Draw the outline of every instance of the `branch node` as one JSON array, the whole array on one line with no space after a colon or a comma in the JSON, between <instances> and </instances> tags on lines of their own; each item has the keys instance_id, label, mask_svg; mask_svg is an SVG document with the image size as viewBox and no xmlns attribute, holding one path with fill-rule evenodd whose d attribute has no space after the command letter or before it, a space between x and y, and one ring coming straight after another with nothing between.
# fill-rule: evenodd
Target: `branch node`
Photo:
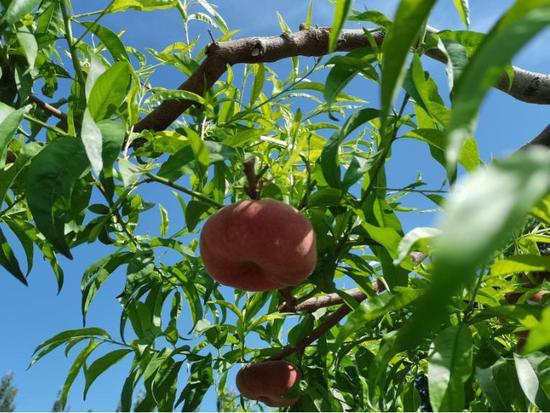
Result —
<instances>
[{"instance_id":1,"label":"branch node","mask_svg":"<svg viewBox=\"0 0 550 413\"><path fill-rule=\"evenodd\" d=\"M260 177L256 174L255 167L255 163L256 161L254 157L250 157L243 162L244 168L244 172L247 179L247 183L245 186L245 191L250 198L257 201L260 197L259 184Z\"/></svg>"}]
</instances>

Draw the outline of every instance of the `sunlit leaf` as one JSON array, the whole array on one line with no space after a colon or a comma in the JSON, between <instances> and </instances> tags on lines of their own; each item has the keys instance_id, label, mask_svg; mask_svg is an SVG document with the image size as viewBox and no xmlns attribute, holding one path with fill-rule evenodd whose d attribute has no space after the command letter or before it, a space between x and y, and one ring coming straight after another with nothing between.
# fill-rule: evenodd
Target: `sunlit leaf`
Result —
<instances>
[{"instance_id":1,"label":"sunlit leaf","mask_svg":"<svg viewBox=\"0 0 550 413\"><path fill-rule=\"evenodd\" d=\"M406 59L411 47L413 46L424 28L425 23L430 12L435 3L435 0L402 0L399 5L395 16L394 23L387 34L382 47L383 56L382 71L381 99L382 109L382 117L386 117L390 111L392 103L396 96L404 78L404 71Z\"/></svg>"},{"instance_id":2,"label":"sunlit leaf","mask_svg":"<svg viewBox=\"0 0 550 413\"><path fill-rule=\"evenodd\" d=\"M352 5L353 1L351 0L335 0L335 8L334 17L330 33L329 40L328 53L336 50L338 40L339 36Z\"/></svg>"}]
</instances>

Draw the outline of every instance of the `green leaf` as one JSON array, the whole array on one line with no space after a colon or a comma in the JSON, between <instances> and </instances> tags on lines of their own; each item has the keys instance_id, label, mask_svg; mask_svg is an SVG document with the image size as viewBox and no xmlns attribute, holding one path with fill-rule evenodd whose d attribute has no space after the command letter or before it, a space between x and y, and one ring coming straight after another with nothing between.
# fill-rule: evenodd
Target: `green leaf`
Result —
<instances>
[{"instance_id":1,"label":"green leaf","mask_svg":"<svg viewBox=\"0 0 550 413\"><path fill-rule=\"evenodd\" d=\"M486 396L494 411L527 411L522 391L513 365L510 361L500 358L491 366L487 368L476 368L476 377L485 396Z\"/></svg>"},{"instance_id":2,"label":"green leaf","mask_svg":"<svg viewBox=\"0 0 550 413\"><path fill-rule=\"evenodd\" d=\"M285 21L282 15L277 11L278 12L276 12L279 24L280 27L283 33L291 33L292 31L288 25Z\"/></svg>"},{"instance_id":3,"label":"green leaf","mask_svg":"<svg viewBox=\"0 0 550 413\"><path fill-rule=\"evenodd\" d=\"M13 24L17 22L25 15L30 12L41 3L41 0L12 0L9 5L2 19L8 24Z\"/></svg>"},{"instance_id":4,"label":"green leaf","mask_svg":"<svg viewBox=\"0 0 550 413\"><path fill-rule=\"evenodd\" d=\"M326 181L331 186L335 188L341 188L340 175L340 168L338 158L339 147L350 133L363 124L380 116L378 109L366 108L352 114L341 129L332 136L331 140L327 143L323 149L320 160L321 168Z\"/></svg>"},{"instance_id":5,"label":"green leaf","mask_svg":"<svg viewBox=\"0 0 550 413\"><path fill-rule=\"evenodd\" d=\"M353 1L351 0L335 0L335 9L333 23L331 27L329 39L328 54L336 50L338 40L346 19L350 11Z\"/></svg>"},{"instance_id":6,"label":"green leaf","mask_svg":"<svg viewBox=\"0 0 550 413\"><path fill-rule=\"evenodd\" d=\"M88 346L83 349L76 358L68 373L64 384L61 390L58 400L63 412L65 410L68 396L69 392L76 377L84 365L87 359L90 355L100 343L90 340Z\"/></svg>"},{"instance_id":7,"label":"green leaf","mask_svg":"<svg viewBox=\"0 0 550 413\"><path fill-rule=\"evenodd\" d=\"M208 106L205 98L195 93L185 90L175 90L156 87L149 90L152 94L147 101L150 103L155 104L160 103L166 100L185 100Z\"/></svg>"},{"instance_id":8,"label":"green leaf","mask_svg":"<svg viewBox=\"0 0 550 413\"><path fill-rule=\"evenodd\" d=\"M189 164L194 161L194 154L190 144L185 146L185 147L169 157L162 165L158 172L158 175L164 178L174 181L178 179L183 175L193 173L189 165Z\"/></svg>"},{"instance_id":9,"label":"green leaf","mask_svg":"<svg viewBox=\"0 0 550 413\"><path fill-rule=\"evenodd\" d=\"M469 27L470 22L469 9L469 1L467 0L453 0L456 8L460 15L461 19L463 23L466 27Z\"/></svg>"},{"instance_id":10,"label":"green leaf","mask_svg":"<svg viewBox=\"0 0 550 413\"><path fill-rule=\"evenodd\" d=\"M109 117L116 112L116 111L126 98L131 81L131 66L126 62L118 62L114 64L98 77L91 90L88 102L88 109L93 119L98 122Z\"/></svg>"},{"instance_id":11,"label":"green leaf","mask_svg":"<svg viewBox=\"0 0 550 413\"><path fill-rule=\"evenodd\" d=\"M378 11L374 10L369 10L359 13L355 12L348 20L355 21L368 21L374 23L379 26L387 30L391 28L392 23L390 19L382 13Z\"/></svg>"},{"instance_id":12,"label":"green leaf","mask_svg":"<svg viewBox=\"0 0 550 413\"><path fill-rule=\"evenodd\" d=\"M28 205L34 219L37 228L56 249L68 258L72 258L65 236L63 219L54 212L54 203L62 197L68 197L76 180L87 170L89 163L84 148L79 140L72 138L59 138L50 143L37 155L32 160L27 173L25 188Z\"/></svg>"},{"instance_id":13,"label":"green leaf","mask_svg":"<svg viewBox=\"0 0 550 413\"><path fill-rule=\"evenodd\" d=\"M108 9L108 13L114 13L128 10L129 9L140 11L150 11L169 8L176 7L179 0L114 0Z\"/></svg>"},{"instance_id":14,"label":"green leaf","mask_svg":"<svg viewBox=\"0 0 550 413\"><path fill-rule=\"evenodd\" d=\"M394 261L394 265L398 265L405 260L415 246L424 250L433 238L437 236L442 232L438 229L429 227L420 227L412 230L403 237L399 244L398 251L398 257Z\"/></svg>"},{"instance_id":15,"label":"green leaf","mask_svg":"<svg viewBox=\"0 0 550 413\"><path fill-rule=\"evenodd\" d=\"M209 152L205 143L201 136L189 128L185 128L189 140L192 151L193 151L194 157L198 164L205 168L207 168L210 162Z\"/></svg>"},{"instance_id":16,"label":"green leaf","mask_svg":"<svg viewBox=\"0 0 550 413\"><path fill-rule=\"evenodd\" d=\"M201 216L209 210L211 206L207 204L200 201L190 200L185 209L185 218L188 231L193 231L196 226L201 220Z\"/></svg>"},{"instance_id":17,"label":"green leaf","mask_svg":"<svg viewBox=\"0 0 550 413\"><path fill-rule=\"evenodd\" d=\"M546 224L550 225L550 196L547 196L540 202L531 209L530 214L534 216Z\"/></svg>"},{"instance_id":18,"label":"green leaf","mask_svg":"<svg viewBox=\"0 0 550 413\"><path fill-rule=\"evenodd\" d=\"M250 105L252 106L257 99L260 95L262 91L265 79L265 72L266 72L264 64L260 64L254 65L254 81L250 97Z\"/></svg>"},{"instance_id":19,"label":"green leaf","mask_svg":"<svg viewBox=\"0 0 550 413\"><path fill-rule=\"evenodd\" d=\"M538 376L537 367L541 364L543 360L549 360L549 357L543 353L539 353L524 357L514 353L514 360L519 383L525 395L531 403L535 405L542 411L550 411L550 395L545 394L542 382L543 382L544 378Z\"/></svg>"},{"instance_id":20,"label":"green leaf","mask_svg":"<svg viewBox=\"0 0 550 413\"><path fill-rule=\"evenodd\" d=\"M453 40L443 39L441 42L448 59L446 66L446 71L449 87L452 92L455 84L462 74L469 61L467 50L463 45Z\"/></svg>"},{"instance_id":21,"label":"green leaf","mask_svg":"<svg viewBox=\"0 0 550 413\"><path fill-rule=\"evenodd\" d=\"M99 175L103 168L102 147L102 136L101 131L91 115L88 108L87 108L84 113L81 132L81 137L85 150L93 171L97 175Z\"/></svg>"},{"instance_id":22,"label":"green leaf","mask_svg":"<svg viewBox=\"0 0 550 413\"><path fill-rule=\"evenodd\" d=\"M432 8L435 4L435 0L401 0L397 10L393 25L387 34L382 47L383 56L382 69L381 101L382 109L382 117L385 118L390 112L393 100L394 100L403 81L405 64L408 53L418 39Z\"/></svg>"},{"instance_id":23,"label":"green leaf","mask_svg":"<svg viewBox=\"0 0 550 413\"><path fill-rule=\"evenodd\" d=\"M27 281L25 276L21 270L18 261L0 227L0 264L8 271L18 280L25 285L27 285Z\"/></svg>"},{"instance_id":24,"label":"green leaf","mask_svg":"<svg viewBox=\"0 0 550 413\"><path fill-rule=\"evenodd\" d=\"M194 411L199 407L207 391L214 383L213 372L211 364L211 357L209 356L200 361L193 363L191 367L191 374L188 383L182 391L178 400L175 405L176 406L183 402L182 411Z\"/></svg>"},{"instance_id":25,"label":"green leaf","mask_svg":"<svg viewBox=\"0 0 550 413\"><path fill-rule=\"evenodd\" d=\"M20 45L26 58L27 62L29 66L28 71L33 71L34 70L38 52L38 45L37 41L35 37L26 27L18 29L20 30L17 33L17 38Z\"/></svg>"},{"instance_id":26,"label":"green leaf","mask_svg":"<svg viewBox=\"0 0 550 413\"><path fill-rule=\"evenodd\" d=\"M90 22L78 22L81 24L98 37L108 50L115 61L121 61L123 60L128 61L130 60L125 49L125 47L118 35L117 35L110 30L96 23Z\"/></svg>"},{"instance_id":27,"label":"green leaf","mask_svg":"<svg viewBox=\"0 0 550 413\"><path fill-rule=\"evenodd\" d=\"M164 207L160 204L159 203L160 216L161 214L160 233L162 237L166 236L168 232L169 220L168 213Z\"/></svg>"},{"instance_id":28,"label":"green leaf","mask_svg":"<svg viewBox=\"0 0 550 413\"><path fill-rule=\"evenodd\" d=\"M428 358L428 372L430 401L435 411L461 411L464 407L464 384L471 374L473 369L473 342L468 326L458 325L449 327L440 332L432 344Z\"/></svg>"},{"instance_id":29,"label":"green leaf","mask_svg":"<svg viewBox=\"0 0 550 413\"><path fill-rule=\"evenodd\" d=\"M550 308L547 307L543 310L540 322L530 329L526 344L524 350L525 353L541 350L549 346L550 346Z\"/></svg>"},{"instance_id":30,"label":"green leaf","mask_svg":"<svg viewBox=\"0 0 550 413\"><path fill-rule=\"evenodd\" d=\"M115 364L123 358L128 354L133 351L130 349L120 349L108 353L94 361L85 371L85 382L84 395L83 397L85 401L89 389L98 376L105 372L109 368Z\"/></svg>"},{"instance_id":31,"label":"green leaf","mask_svg":"<svg viewBox=\"0 0 550 413\"><path fill-rule=\"evenodd\" d=\"M10 167L0 171L0 204L2 204L6 194L11 185L28 164L32 158L42 149L41 145L35 142L30 142L22 147L15 162Z\"/></svg>"},{"instance_id":32,"label":"green leaf","mask_svg":"<svg viewBox=\"0 0 550 413\"><path fill-rule=\"evenodd\" d=\"M93 298L105 280L110 276L122 265L126 264L132 259L134 254L129 252L118 252L107 256L96 262L86 269L83 275L81 287L82 293L81 311L84 325L86 321L86 314Z\"/></svg>"},{"instance_id":33,"label":"green leaf","mask_svg":"<svg viewBox=\"0 0 550 413\"><path fill-rule=\"evenodd\" d=\"M72 330L67 330L56 335L45 341L35 348L33 354L35 354L42 349L50 345L58 342L62 343L78 337L101 337L110 338L110 335L104 330L100 328L86 328L82 329Z\"/></svg>"},{"instance_id":34,"label":"green leaf","mask_svg":"<svg viewBox=\"0 0 550 413\"><path fill-rule=\"evenodd\" d=\"M296 89L304 89L304 88L322 91L329 108L332 106L333 102L337 100L345 86L359 73L363 73L372 79L377 79L377 75L372 65L377 56L369 49L363 48L351 52L344 56L336 56L330 59L326 65L333 64L325 82L325 86L318 86L313 82L302 84Z\"/></svg>"},{"instance_id":35,"label":"green leaf","mask_svg":"<svg viewBox=\"0 0 550 413\"><path fill-rule=\"evenodd\" d=\"M118 158L121 151L126 133L126 129L124 123L111 120L104 120L97 123L102 135L102 154L103 172L106 177L112 176L112 168L115 162Z\"/></svg>"},{"instance_id":36,"label":"green leaf","mask_svg":"<svg viewBox=\"0 0 550 413\"><path fill-rule=\"evenodd\" d=\"M23 108L16 110L7 105L0 103L0 168L5 165L5 159L9 144L17 131L23 119L26 110Z\"/></svg>"},{"instance_id":37,"label":"green leaf","mask_svg":"<svg viewBox=\"0 0 550 413\"><path fill-rule=\"evenodd\" d=\"M347 191L350 187L363 177L373 166L375 162L374 158L365 159L361 157L354 156L351 161L349 166L344 175L342 183L343 185L343 189Z\"/></svg>"},{"instance_id":38,"label":"green leaf","mask_svg":"<svg viewBox=\"0 0 550 413\"><path fill-rule=\"evenodd\" d=\"M307 15L304 27L306 28L304 29L309 29L311 26L312 18L312 14L313 0L310 0L307 12Z\"/></svg>"},{"instance_id":39,"label":"green leaf","mask_svg":"<svg viewBox=\"0 0 550 413\"><path fill-rule=\"evenodd\" d=\"M407 306L421 296L422 291L417 289L396 287L393 294L386 292L362 302L349 316L347 320L340 329L335 344L336 347L341 346L343 341L353 333L363 331L368 328L370 322L377 319L390 312L399 310Z\"/></svg>"},{"instance_id":40,"label":"green leaf","mask_svg":"<svg viewBox=\"0 0 550 413\"><path fill-rule=\"evenodd\" d=\"M522 272L545 271L550 271L550 256L530 255L521 255L519 256L514 256L499 260L491 266L491 275L505 275Z\"/></svg>"},{"instance_id":41,"label":"green leaf","mask_svg":"<svg viewBox=\"0 0 550 413\"><path fill-rule=\"evenodd\" d=\"M463 140L470 136L476 123L479 107L488 91L497 83L512 58L527 42L550 24L550 0L518 0L506 13L491 30L479 47L455 85L452 116L447 132L450 145L447 154L448 165L452 168L458 157L459 149Z\"/></svg>"},{"instance_id":42,"label":"green leaf","mask_svg":"<svg viewBox=\"0 0 550 413\"><path fill-rule=\"evenodd\" d=\"M487 262L493 252L502 247L525 218L531 207L550 191L550 151L543 148L531 148L502 161L497 162L472 174L466 182L450 195L447 204L447 217L442 226L442 233L434 246L434 266L431 284L408 325L400 330L400 344L407 346L413 345L446 318L447 307L452 295L471 282L475 277L477 267Z\"/></svg>"},{"instance_id":43,"label":"green leaf","mask_svg":"<svg viewBox=\"0 0 550 413\"><path fill-rule=\"evenodd\" d=\"M318 191L314 192L309 198L308 203L308 207L326 207L339 205L343 195L341 190L334 188L323 188Z\"/></svg>"}]
</instances>

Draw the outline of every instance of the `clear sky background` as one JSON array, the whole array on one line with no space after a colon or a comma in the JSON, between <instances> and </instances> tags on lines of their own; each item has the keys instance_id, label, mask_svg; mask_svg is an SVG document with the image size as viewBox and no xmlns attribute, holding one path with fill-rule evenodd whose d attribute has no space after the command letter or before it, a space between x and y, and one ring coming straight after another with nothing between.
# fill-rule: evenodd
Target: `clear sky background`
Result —
<instances>
[{"instance_id":1,"label":"clear sky background","mask_svg":"<svg viewBox=\"0 0 550 413\"><path fill-rule=\"evenodd\" d=\"M85 269L108 251L104 246L86 245L74 249L74 261L59 259L66 276L65 286L59 296L52 271L38 256L27 289L0 268L0 310L2 314L2 334L0 338L0 375L9 371L14 371L19 392L15 402L19 411L50 410L75 355L75 349L67 359L60 349L26 371L33 350L39 343L63 330L81 327L80 302L80 280ZM487 161L510 153L538 134L549 122L550 108L522 103L493 89L483 105L476 135L483 160ZM290 27L297 30L300 23L305 22L308 0L213 0L232 29L240 29L239 37L258 35L276 35L280 33L276 11L282 14ZM182 24L178 12L174 9L147 13L129 12L106 16L101 23L116 32L125 30L124 43L143 51L147 48L161 49L174 42L183 40ZM414 181L418 172L434 187L438 187L444 177L443 171L431 159L426 145L401 140L395 147L388 168L388 179L391 186L402 186ZM86 401L82 401L83 378L78 376L69 399L70 410L110 411L116 409L123 381L128 371L129 359L119 364L100 377L93 385ZM115 296L122 290L124 274L115 274L103 287L91 307L88 317L88 325L101 327L111 332L117 332L120 308ZM516 57L514 64L533 71L550 72L550 34L547 29ZM472 30L487 31L502 12L512 4L512 0L471 0ZM151 185L141 192L146 200L162 203L169 211L172 222L183 222L182 213L175 199L167 189ZM440 0L429 23L438 28L460 29L461 24L451 0ZM331 24L333 8L327 0L314 0L313 23L323 27ZM164 67L152 79L155 86L174 88L185 78L174 69ZM355 9L366 7L383 11L391 16L398 0L355 1ZM377 104L379 90L363 81L352 86L352 93ZM410 213L404 217L405 229L433 224L434 214ZM109 3L104 0L72 0L76 13L97 10ZM144 216L139 233L156 233L158 226L158 209L154 209ZM424 60L425 67L443 88L442 94L446 93L444 65ZM204 42L208 39L206 25L194 22L191 26L191 38L199 34ZM434 206L411 194L404 205L430 209ZM210 390L200 410L216 410L215 394ZM285 78L288 62L269 65ZM323 81L326 73L315 79Z\"/></svg>"}]
</instances>

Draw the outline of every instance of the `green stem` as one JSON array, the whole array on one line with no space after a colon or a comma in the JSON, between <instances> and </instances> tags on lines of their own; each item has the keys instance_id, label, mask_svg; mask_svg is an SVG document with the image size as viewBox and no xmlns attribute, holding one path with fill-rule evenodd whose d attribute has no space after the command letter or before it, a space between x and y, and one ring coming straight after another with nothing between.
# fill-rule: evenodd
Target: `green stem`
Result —
<instances>
[{"instance_id":1,"label":"green stem","mask_svg":"<svg viewBox=\"0 0 550 413\"><path fill-rule=\"evenodd\" d=\"M75 41L74 42L74 47L76 47L82 40L92 29L107 12L107 11L112 3L111 1L111 4L102 11L95 19L89 27L86 27L86 29L80 37Z\"/></svg>"},{"instance_id":2,"label":"green stem","mask_svg":"<svg viewBox=\"0 0 550 413\"><path fill-rule=\"evenodd\" d=\"M30 115L26 114L25 113L24 118L27 120L41 126L54 132L62 136L67 137L71 137L73 136L64 131L54 126L48 124Z\"/></svg>"},{"instance_id":3,"label":"green stem","mask_svg":"<svg viewBox=\"0 0 550 413\"><path fill-rule=\"evenodd\" d=\"M127 236L132 244L139 250L140 245L133 234L128 230L127 226L119 212L118 205L114 203L112 198L108 194L99 182L97 186L100 191L108 203L111 210L115 219L120 225L123 231Z\"/></svg>"},{"instance_id":4,"label":"green stem","mask_svg":"<svg viewBox=\"0 0 550 413\"><path fill-rule=\"evenodd\" d=\"M426 190L407 188L400 188L380 187L376 187L376 186L372 188L375 189L380 189L388 191L408 192L423 193L448 193L448 191L444 190Z\"/></svg>"},{"instance_id":5,"label":"green stem","mask_svg":"<svg viewBox=\"0 0 550 413\"><path fill-rule=\"evenodd\" d=\"M89 17L104 13L106 9L100 9L102 10L97 10L92 12L88 12L80 14L73 15L71 18L71 20L77 20L77 19Z\"/></svg>"},{"instance_id":6,"label":"green stem","mask_svg":"<svg viewBox=\"0 0 550 413\"><path fill-rule=\"evenodd\" d=\"M61 10L63 18L65 30L65 38L68 44L68 46L72 60L72 63L75 70L76 76L83 90L85 90L85 78L77 53L75 46L73 42L73 36L71 22L70 18L68 13L67 0L61 0L60 2Z\"/></svg>"},{"instance_id":7,"label":"green stem","mask_svg":"<svg viewBox=\"0 0 550 413\"><path fill-rule=\"evenodd\" d=\"M212 199L207 197L200 193L186 188L169 180L156 175L151 173L144 174L149 178L143 181L144 183L155 182L160 183L167 186L185 193L197 199L205 202L217 208L222 208L223 205Z\"/></svg>"},{"instance_id":8,"label":"green stem","mask_svg":"<svg viewBox=\"0 0 550 413\"><path fill-rule=\"evenodd\" d=\"M314 65L305 75L291 83L291 84L282 90L278 93L269 97L269 98L247 110L241 112L237 114L226 122L226 125L239 120L249 113L253 112L257 110L266 104L274 100L287 92L291 90L298 84L302 82L310 76L316 69L320 62L320 60L317 60Z\"/></svg>"}]
</instances>

